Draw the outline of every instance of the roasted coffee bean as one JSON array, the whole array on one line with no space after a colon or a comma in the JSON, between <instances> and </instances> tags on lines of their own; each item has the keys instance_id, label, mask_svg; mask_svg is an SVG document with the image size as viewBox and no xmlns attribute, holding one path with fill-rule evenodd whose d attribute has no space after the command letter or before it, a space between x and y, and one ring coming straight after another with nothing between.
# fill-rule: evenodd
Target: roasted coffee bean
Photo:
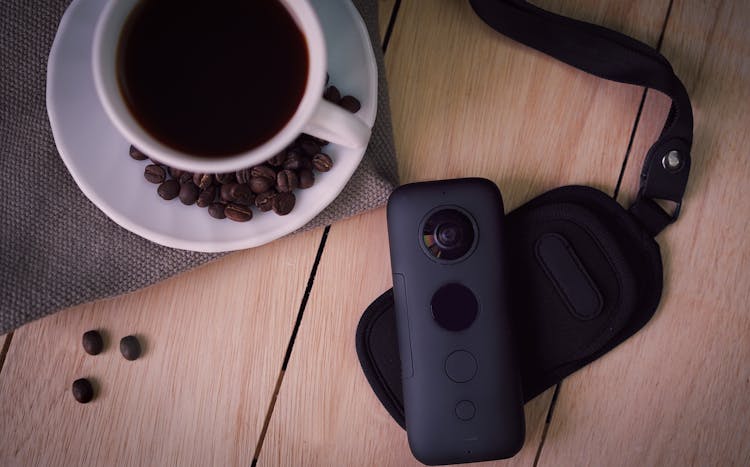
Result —
<instances>
[{"instance_id":1,"label":"roasted coffee bean","mask_svg":"<svg viewBox=\"0 0 750 467\"><path fill-rule=\"evenodd\" d=\"M252 176L251 169L241 169L243 170L238 170L236 173L236 179L238 183L249 183L250 180Z\"/></svg>"},{"instance_id":2,"label":"roasted coffee bean","mask_svg":"<svg viewBox=\"0 0 750 467\"><path fill-rule=\"evenodd\" d=\"M75 380L72 384L72 392L73 396L77 402L84 404L89 402L93 399L94 395L94 391L92 385L87 379L82 378Z\"/></svg>"},{"instance_id":3,"label":"roasted coffee bean","mask_svg":"<svg viewBox=\"0 0 750 467\"><path fill-rule=\"evenodd\" d=\"M226 218L225 211L225 205L217 202L209 205L208 208L209 215L217 219L222 219Z\"/></svg>"},{"instance_id":4,"label":"roasted coffee bean","mask_svg":"<svg viewBox=\"0 0 750 467\"><path fill-rule=\"evenodd\" d=\"M231 196L235 203L244 205L248 206L253 204L255 196L247 184L233 184L231 190Z\"/></svg>"},{"instance_id":5,"label":"roasted coffee bean","mask_svg":"<svg viewBox=\"0 0 750 467\"><path fill-rule=\"evenodd\" d=\"M97 355L102 352L103 348L103 340L101 334L95 330L91 330L84 333L82 337L82 345L86 353L90 355Z\"/></svg>"},{"instance_id":6,"label":"roasted coffee bean","mask_svg":"<svg viewBox=\"0 0 750 467\"><path fill-rule=\"evenodd\" d=\"M275 183L275 180L264 177L252 177L249 183L252 192L258 194L265 192L271 189Z\"/></svg>"},{"instance_id":7,"label":"roasted coffee bean","mask_svg":"<svg viewBox=\"0 0 750 467\"><path fill-rule=\"evenodd\" d=\"M189 182L192 182L193 177L193 173L185 171L180 175L178 179L181 184Z\"/></svg>"},{"instance_id":8,"label":"roasted coffee bean","mask_svg":"<svg viewBox=\"0 0 750 467\"><path fill-rule=\"evenodd\" d=\"M138 359L141 354L141 346L139 340L133 334L128 336L124 337L120 340L120 351L123 356L126 360L132 361Z\"/></svg>"},{"instance_id":9,"label":"roasted coffee bean","mask_svg":"<svg viewBox=\"0 0 750 467\"><path fill-rule=\"evenodd\" d=\"M202 190L207 188L207 187L212 185L214 180L213 175L209 174L202 174L196 173L193 177L193 183L197 186Z\"/></svg>"},{"instance_id":10,"label":"roasted coffee bean","mask_svg":"<svg viewBox=\"0 0 750 467\"><path fill-rule=\"evenodd\" d=\"M234 201L234 199L232 195L232 190L236 184L234 183L230 183L232 184L226 184L221 186L220 193L220 197L223 201L230 202Z\"/></svg>"},{"instance_id":11,"label":"roasted coffee bean","mask_svg":"<svg viewBox=\"0 0 750 467\"><path fill-rule=\"evenodd\" d=\"M287 154L286 148L280 152L268 160L267 163L272 166L277 167L282 166L286 160Z\"/></svg>"},{"instance_id":12,"label":"roasted coffee bean","mask_svg":"<svg viewBox=\"0 0 750 467\"><path fill-rule=\"evenodd\" d=\"M175 179L180 180L180 179L185 172L183 170L172 167L168 167L167 169L170 176Z\"/></svg>"},{"instance_id":13,"label":"roasted coffee bean","mask_svg":"<svg viewBox=\"0 0 750 467\"><path fill-rule=\"evenodd\" d=\"M225 207L224 212L227 218L233 221L238 222L246 222L252 219L253 212L250 207L234 203L230 203Z\"/></svg>"},{"instance_id":14,"label":"roasted coffee bean","mask_svg":"<svg viewBox=\"0 0 750 467\"><path fill-rule=\"evenodd\" d=\"M290 192L283 192L276 195L273 200L273 209L276 214L281 215L286 215L290 213L294 207L296 199L294 194Z\"/></svg>"},{"instance_id":15,"label":"roasted coffee bean","mask_svg":"<svg viewBox=\"0 0 750 467\"><path fill-rule=\"evenodd\" d=\"M251 177L264 177L273 180L276 178L276 171L270 167L265 165L261 165L251 168Z\"/></svg>"},{"instance_id":16,"label":"roasted coffee bean","mask_svg":"<svg viewBox=\"0 0 750 467\"><path fill-rule=\"evenodd\" d=\"M351 113L355 113L359 111L361 107L360 101L353 96L347 95L342 98L338 101L338 105L343 108L351 112Z\"/></svg>"},{"instance_id":17,"label":"roasted coffee bean","mask_svg":"<svg viewBox=\"0 0 750 467\"><path fill-rule=\"evenodd\" d=\"M320 172L326 172L330 170L333 166L333 162L331 158L327 154L323 153L317 153L312 159L312 164L314 169Z\"/></svg>"},{"instance_id":18,"label":"roasted coffee bean","mask_svg":"<svg viewBox=\"0 0 750 467\"><path fill-rule=\"evenodd\" d=\"M130 157L134 159L135 160L142 161L148 159L148 156L146 155L138 149L131 145L129 151Z\"/></svg>"},{"instance_id":19,"label":"roasted coffee bean","mask_svg":"<svg viewBox=\"0 0 750 467\"><path fill-rule=\"evenodd\" d=\"M316 142L309 139L303 139L300 144L300 148L304 154L311 157L318 153L321 149L321 146Z\"/></svg>"},{"instance_id":20,"label":"roasted coffee bean","mask_svg":"<svg viewBox=\"0 0 750 467\"><path fill-rule=\"evenodd\" d=\"M283 165L284 169L293 170L298 170L304 167L305 164L304 157L300 152L301 151L293 150L288 152L286 161Z\"/></svg>"},{"instance_id":21,"label":"roasted coffee bean","mask_svg":"<svg viewBox=\"0 0 750 467\"><path fill-rule=\"evenodd\" d=\"M152 164L146 166L144 170L144 178L151 183L159 184L165 181L166 175L165 170L161 166Z\"/></svg>"},{"instance_id":22,"label":"roasted coffee bean","mask_svg":"<svg viewBox=\"0 0 750 467\"><path fill-rule=\"evenodd\" d=\"M197 206L203 208L208 206L213 203L216 197L217 187L213 185L202 191L201 191L196 202Z\"/></svg>"},{"instance_id":23,"label":"roasted coffee bean","mask_svg":"<svg viewBox=\"0 0 750 467\"><path fill-rule=\"evenodd\" d=\"M173 180L168 180L160 184L157 190L159 196L166 200L171 200L175 198L179 195L180 191L180 185L178 181L171 179Z\"/></svg>"},{"instance_id":24,"label":"roasted coffee bean","mask_svg":"<svg viewBox=\"0 0 750 467\"><path fill-rule=\"evenodd\" d=\"M225 173L223 174L216 174L214 175L215 181L221 184L233 183L237 180L234 173ZM246 182L242 182L240 183L244 183Z\"/></svg>"},{"instance_id":25,"label":"roasted coffee bean","mask_svg":"<svg viewBox=\"0 0 750 467\"><path fill-rule=\"evenodd\" d=\"M306 189L312 187L314 183L314 175L312 170L308 169L303 169L298 172L299 184L299 188Z\"/></svg>"},{"instance_id":26,"label":"roasted coffee bean","mask_svg":"<svg viewBox=\"0 0 750 467\"><path fill-rule=\"evenodd\" d=\"M195 204L199 196L199 189L192 181L188 181L190 182L185 183L180 186L179 197L181 202L186 205L190 205Z\"/></svg>"},{"instance_id":27,"label":"roasted coffee bean","mask_svg":"<svg viewBox=\"0 0 750 467\"><path fill-rule=\"evenodd\" d=\"M341 95L339 90L334 86L330 86L324 91L323 98L331 102L336 103L341 99Z\"/></svg>"},{"instance_id":28,"label":"roasted coffee bean","mask_svg":"<svg viewBox=\"0 0 750 467\"><path fill-rule=\"evenodd\" d=\"M299 181L297 175L293 170L286 169L277 173L276 187L279 192L291 192L299 186Z\"/></svg>"},{"instance_id":29,"label":"roasted coffee bean","mask_svg":"<svg viewBox=\"0 0 750 467\"><path fill-rule=\"evenodd\" d=\"M273 206L273 200L276 196L278 194L274 191L269 190L269 191L256 195L255 204L262 212L267 212L271 210Z\"/></svg>"},{"instance_id":30,"label":"roasted coffee bean","mask_svg":"<svg viewBox=\"0 0 750 467\"><path fill-rule=\"evenodd\" d=\"M305 135L307 136L313 141L315 142L322 147L327 145L330 143L327 141L313 136L307 135Z\"/></svg>"}]
</instances>

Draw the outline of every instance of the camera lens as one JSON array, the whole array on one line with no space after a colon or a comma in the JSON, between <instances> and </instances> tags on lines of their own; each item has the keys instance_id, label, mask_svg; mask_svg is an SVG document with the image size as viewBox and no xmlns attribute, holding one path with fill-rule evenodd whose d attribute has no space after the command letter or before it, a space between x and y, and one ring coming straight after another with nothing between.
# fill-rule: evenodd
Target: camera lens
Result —
<instances>
[{"instance_id":1,"label":"camera lens","mask_svg":"<svg viewBox=\"0 0 750 467\"><path fill-rule=\"evenodd\" d=\"M434 213L426 220L422 231L423 243L430 255L436 258L446 260L456 260L466 255L473 246L475 234L473 224L466 214L454 209L444 209Z\"/></svg>"}]
</instances>

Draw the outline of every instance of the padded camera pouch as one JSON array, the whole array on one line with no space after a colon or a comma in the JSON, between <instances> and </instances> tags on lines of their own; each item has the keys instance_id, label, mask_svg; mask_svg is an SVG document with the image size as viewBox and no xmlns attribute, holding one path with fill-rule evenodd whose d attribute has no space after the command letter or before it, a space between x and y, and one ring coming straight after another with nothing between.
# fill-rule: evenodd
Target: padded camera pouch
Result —
<instances>
[{"instance_id":1,"label":"padded camera pouch","mask_svg":"<svg viewBox=\"0 0 750 467\"><path fill-rule=\"evenodd\" d=\"M525 400L530 400L565 377L606 353L640 329L652 316L658 305L662 288L662 267L658 245L636 216L622 207L609 196L595 189L581 186L567 186L550 191L530 201L507 215L506 222L511 295L509 304L517 339ZM393 295L390 289L373 302L363 314L357 329L356 346L360 362L368 381L385 408L401 426L405 427Z\"/></svg>"}]
</instances>

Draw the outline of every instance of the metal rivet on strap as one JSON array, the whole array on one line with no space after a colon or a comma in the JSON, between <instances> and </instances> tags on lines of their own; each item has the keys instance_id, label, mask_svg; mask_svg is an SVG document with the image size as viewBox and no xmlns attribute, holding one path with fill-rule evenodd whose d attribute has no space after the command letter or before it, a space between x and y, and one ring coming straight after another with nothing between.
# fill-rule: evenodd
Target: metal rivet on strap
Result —
<instances>
[{"instance_id":1,"label":"metal rivet on strap","mask_svg":"<svg viewBox=\"0 0 750 467\"><path fill-rule=\"evenodd\" d=\"M679 171L684 166L682 157L678 151L672 150L666 155L662 159L662 164L665 169L671 173L675 173Z\"/></svg>"}]
</instances>

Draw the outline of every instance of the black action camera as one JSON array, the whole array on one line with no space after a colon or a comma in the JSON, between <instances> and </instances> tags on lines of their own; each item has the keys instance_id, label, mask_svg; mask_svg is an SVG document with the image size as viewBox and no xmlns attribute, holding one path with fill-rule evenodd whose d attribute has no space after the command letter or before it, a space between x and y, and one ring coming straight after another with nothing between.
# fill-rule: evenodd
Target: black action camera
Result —
<instances>
[{"instance_id":1,"label":"black action camera","mask_svg":"<svg viewBox=\"0 0 750 467\"><path fill-rule=\"evenodd\" d=\"M389 200L387 214L403 384L406 425L410 447L417 460L430 465L481 461L511 457L522 448L525 435L523 398L507 300L502 198L496 184L484 179L473 178L404 185L394 191Z\"/></svg>"}]
</instances>

